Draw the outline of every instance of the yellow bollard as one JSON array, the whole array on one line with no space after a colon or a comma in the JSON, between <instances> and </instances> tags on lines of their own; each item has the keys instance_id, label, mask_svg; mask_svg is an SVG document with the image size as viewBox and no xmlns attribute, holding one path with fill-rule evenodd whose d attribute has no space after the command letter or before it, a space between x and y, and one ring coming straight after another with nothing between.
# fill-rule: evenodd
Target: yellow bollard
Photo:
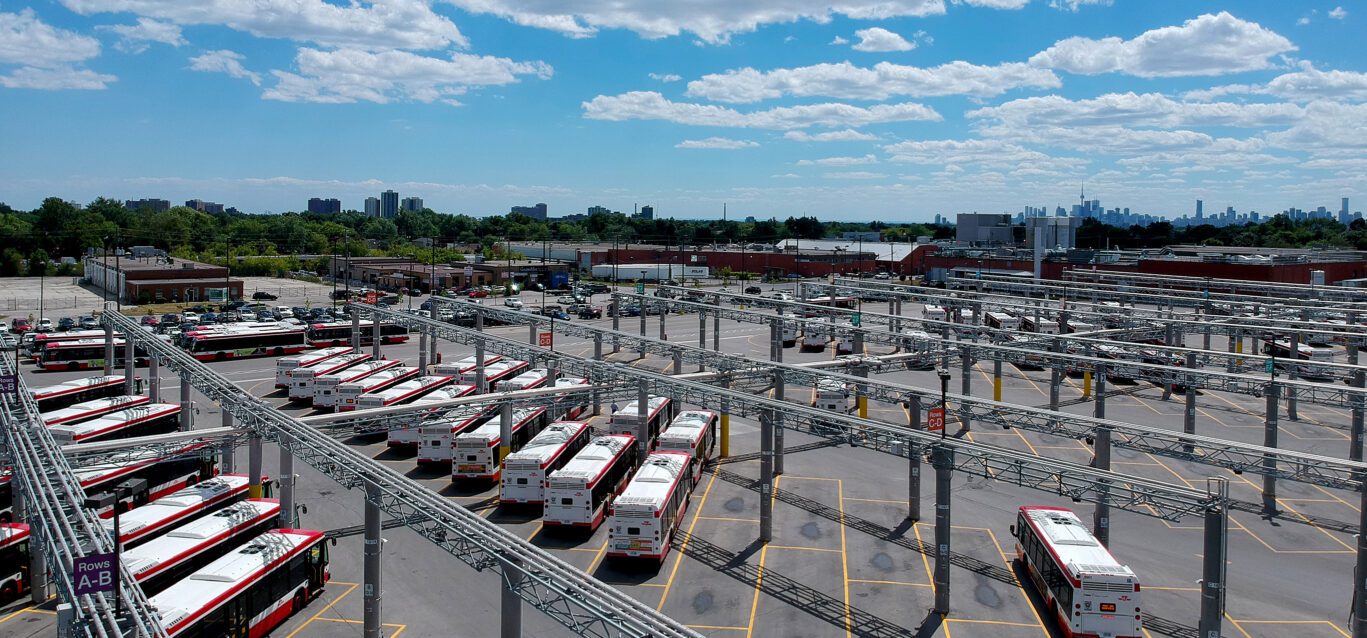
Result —
<instances>
[{"instance_id":1,"label":"yellow bollard","mask_svg":"<svg viewBox=\"0 0 1367 638\"><path fill-rule=\"evenodd\" d=\"M1244 346L1242 337L1237 337L1235 343L1235 352L1238 354L1243 354L1244 350ZM1243 365L1243 360L1241 357L1236 359L1236 365Z\"/></svg>"},{"instance_id":2,"label":"yellow bollard","mask_svg":"<svg viewBox=\"0 0 1367 638\"><path fill-rule=\"evenodd\" d=\"M263 498L263 486L260 484L250 484L249 487L249 498L256 499Z\"/></svg>"},{"instance_id":3,"label":"yellow bollard","mask_svg":"<svg viewBox=\"0 0 1367 638\"><path fill-rule=\"evenodd\" d=\"M859 417L864 419L868 418L868 401L866 396L862 395L857 397Z\"/></svg>"},{"instance_id":4,"label":"yellow bollard","mask_svg":"<svg viewBox=\"0 0 1367 638\"><path fill-rule=\"evenodd\" d=\"M997 402L1001 402L1002 392L1002 380L1000 376L994 376L993 381L993 400Z\"/></svg>"},{"instance_id":5,"label":"yellow bollard","mask_svg":"<svg viewBox=\"0 0 1367 638\"><path fill-rule=\"evenodd\" d=\"M729 414L723 412L720 417L720 458L726 458L729 456Z\"/></svg>"},{"instance_id":6,"label":"yellow bollard","mask_svg":"<svg viewBox=\"0 0 1367 638\"><path fill-rule=\"evenodd\" d=\"M1092 377L1092 373L1089 371L1084 371L1083 380L1084 380L1083 389L1083 399L1091 399Z\"/></svg>"}]
</instances>

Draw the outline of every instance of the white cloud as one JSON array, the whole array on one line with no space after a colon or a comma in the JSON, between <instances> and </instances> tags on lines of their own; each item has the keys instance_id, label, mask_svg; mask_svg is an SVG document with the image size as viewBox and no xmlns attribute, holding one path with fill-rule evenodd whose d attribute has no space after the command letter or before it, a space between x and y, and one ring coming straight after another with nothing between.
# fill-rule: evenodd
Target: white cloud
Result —
<instances>
[{"instance_id":1,"label":"white cloud","mask_svg":"<svg viewBox=\"0 0 1367 638\"><path fill-rule=\"evenodd\" d=\"M1082 159L1050 156L1044 153L997 140L969 139L965 140L910 140L883 146L891 161L920 165L954 167L958 172L965 166L1006 170L1033 168L1044 170L1077 170L1086 165L1087 161Z\"/></svg>"},{"instance_id":2,"label":"white cloud","mask_svg":"<svg viewBox=\"0 0 1367 638\"><path fill-rule=\"evenodd\" d=\"M1335 70L1322 71L1314 68L1309 61L1301 61L1300 70L1275 77L1265 85L1235 84L1214 87L1210 89L1193 91L1184 94L1184 98L1196 100L1211 100L1225 95L1238 94L1254 94L1271 95L1299 102L1322 100L1367 101L1367 73Z\"/></svg>"},{"instance_id":3,"label":"white cloud","mask_svg":"<svg viewBox=\"0 0 1367 638\"><path fill-rule=\"evenodd\" d=\"M666 83L676 82L682 80L682 76L675 74L660 74L652 72L648 74L648 77L654 80Z\"/></svg>"},{"instance_id":4,"label":"white cloud","mask_svg":"<svg viewBox=\"0 0 1367 638\"><path fill-rule=\"evenodd\" d=\"M800 179L801 176L793 173L788 173L784 174L777 174L771 175L771 178L776 179Z\"/></svg>"},{"instance_id":5,"label":"white cloud","mask_svg":"<svg viewBox=\"0 0 1367 638\"><path fill-rule=\"evenodd\" d=\"M687 149L711 149L732 150L758 147L759 143L748 140L741 140L719 137L711 137L699 140L686 140L675 145L676 148Z\"/></svg>"},{"instance_id":6,"label":"white cloud","mask_svg":"<svg viewBox=\"0 0 1367 638\"><path fill-rule=\"evenodd\" d=\"M261 78L260 74L248 70L242 65L243 55L230 50L215 50L190 58L190 68L194 71L223 73L234 78L247 79L255 85L261 85Z\"/></svg>"},{"instance_id":7,"label":"white cloud","mask_svg":"<svg viewBox=\"0 0 1367 638\"><path fill-rule=\"evenodd\" d=\"M453 45L467 47L467 39L450 20L434 12L426 0L354 0L346 5L319 0L217 0L198 2L179 0L59 0L63 5L82 15L127 12L184 25L220 25L260 37L277 38L316 43L323 46L368 49L442 49Z\"/></svg>"},{"instance_id":8,"label":"white cloud","mask_svg":"<svg viewBox=\"0 0 1367 638\"><path fill-rule=\"evenodd\" d=\"M955 0L956 3L961 3L967 5L998 9L1011 10L1020 9L1029 4L1030 0Z\"/></svg>"},{"instance_id":9,"label":"white cloud","mask_svg":"<svg viewBox=\"0 0 1367 638\"><path fill-rule=\"evenodd\" d=\"M845 172L831 172L823 173L822 177L828 179L859 180L885 179L887 175L883 173L863 171L847 171Z\"/></svg>"},{"instance_id":10,"label":"white cloud","mask_svg":"<svg viewBox=\"0 0 1367 638\"><path fill-rule=\"evenodd\" d=\"M1092 99L1073 100L1055 95L1017 99L995 106L968 111L965 116L971 119L990 120L1003 127L1021 130L1045 126L1083 127L1104 126L1146 126L1167 128L1201 126L1262 127L1293 122L1304 113L1297 105L1282 103L1180 102L1158 93L1141 94L1120 93L1103 95Z\"/></svg>"},{"instance_id":11,"label":"white cloud","mask_svg":"<svg viewBox=\"0 0 1367 638\"><path fill-rule=\"evenodd\" d=\"M961 95L992 97L1016 88L1058 88L1062 83L1052 71L1021 63L1007 63L994 66L985 66L956 61L933 67L919 67L882 62L870 67L859 67L847 61L765 71L747 67L704 76L688 83L687 95L727 103L744 103L789 96L804 97L823 96L845 99L882 100L897 96L926 97Z\"/></svg>"},{"instance_id":12,"label":"white cloud","mask_svg":"<svg viewBox=\"0 0 1367 638\"><path fill-rule=\"evenodd\" d=\"M832 45L843 45L848 43L848 40L840 36L835 36L829 44Z\"/></svg>"},{"instance_id":13,"label":"white cloud","mask_svg":"<svg viewBox=\"0 0 1367 638\"><path fill-rule=\"evenodd\" d=\"M872 154L868 154L860 157L832 157L817 159L807 159L799 160L795 165L802 166L830 166L835 167L874 164L878 163L877 158Z\"/></svg>"},{"instance_id":14,"label":"white cloud","mask_svg":"<svg viewBox=\"0 0 1367 638\"><path fill-rule=\"evenodd\" d=\"M1275 66L1270 57L1296 50L1295 46L1284 37L1255 23L1241 20L1226 12L1206 14L1187 21L1181 26L1170 26L1148 31L1130 40L1111 37L1100 39L1073 37L1060 41L1029 59L1033 65L1087 75L1120 72L1142 77L1163 77L1217 75L1270 68Z\"/></svg>"},{"instance_id":15,"label":"white cloud","mask_svg":"<svg viewBox=\"0 0 1367 638\"><path fill-rule=\"evenodd\" d=\"M757 128L788 130L814 126L851 127L879 123L907 121L939 121L943 118L931 108L916 103L882 104L865 108L839 103L831 103L781 107L745 113L721 106L674 102L666 99L658 92L636 91L613 96L600 95L582 104L585 118L615 121L638 120L662 120L686 125Z\"/></svg>"},{"instance_id":16,"label":"white cloud","mask_svg":"<svg viewBox=\"0 0 1367 638\"><path fill-rule=\"evenodd\" d=\"M1297 19L1296 24L1299 26L1305 26L1311 24L1311 18L1308 16L1304 16Z\"/></svg>"},{"instance_id":17,"label":"white cloud","mask_svg":"<svg viewBox=\"0 0 1367 638\"><path fill-rule=\"evenodd\" d=\"M1088 5L1101 5L1108 6L1112 4L1112 0L1050 0L1049 6L1054 9L1071 11L1072 12L1077 12L1081 6Z\"/></svg>"},{"instance_id":18,"label":"white cloud","mask_svg":"<svg viewBox=\"0 0 1367 638\"><path fill-rule=\"evenodd\" d=\"M1274 147L1308 152L1316 156L1350 153L1358 155L1367 150L1367 104L1345 104L1330 102L1314 102L1306 106L1306 114L1303 120L1285 130L1272 132L1265 135L1268 143Z\"/></svg>"},{"instance_id":19,"label":"white cloud","mask_svg":"<svg viewBox=\"0 0 1367 638\"><path fill-rule=\"evenodd\" d=\"M299 73L276 70L271 72L279 81L263 93L263 98L291 102L349 103L360 101L387 103L394 101L443 102L459 106L455 98L474 86L504 85L519 82L519 76L531 75L544 79L552 76L552 67L542 62L518 62L504 58L455 53L448 58L426 57L403 51L386 51L376 52L348 49L329 51L301 48L294 61Z\"/></svg>"},{"instance_id":20,"label":"white cloud","mask_svg":"<svg viewBox=\"0 0 1367 638\"><path fill-rule=\"evenodd\" d=\"M906 51L913 50L917 46L898 34L879 27L873 27L856 31L854 35L861 40L851 47L855 50L865 52L883 52Z\"/></svg>"},{"instance_id":21,"label":"white cloud","mask_svg":"<svg viewBox=\"0 0 1367 638\"><path fill-rule=\"evenodd\" d=\"M784 134L785 139L801 142L834 142L857 141L872 141L878 139L875 135L851 129L847 129L840 131L835 131L813 134L803 131L789 131Z\"/></svg>"},{"instance_id":22,"label":"white cloud","mask_svg":"<svg viewBox=\"0 0 1367 638\"><path fill-rule=\"evenodd\" d=\"M1327 13L1328 17L1338 20L1342 20L1347 17L1348 13L1342 6L1336 6L1335 8Z\"/></svg>"},{"instance_id":23,"label":"white cloud","mask_svg":"<svg viewBox=\"0 0 1367 638\"><path fill-rule=\"evenodd\" d=\"M836 4L826 0L695 0L688 2L661 2L657 0L446 0L471 13L496 15L523 25L553 30L574 37L592 36L600 29L627 29L649 39L677 36L686 32L695 35L702 43L713 44L727 43L733 34L753 32L760 26L806 20L826 25L835 15L855 20L882 20L901 17L919 17L944 14L946 10L943 0L844 0Z\"/></svg>"},{"instance_id":24,"label":"white cloud","mask_svg":"<svg viewBox=\"0 0 1367 638\"><path fill-rule=\"evenodd\" d=\"M180 27L172 23L139 17L136 24L126 25L99 25L97 29L114 33L120 37L119 42L114 46L120 50L131 53L140 53L146 50L151 43L160 43L178 47L187 43L182 35Z\"/></svg>"},{"instance_id":25,"label":"white cloud","mask_svg":"<svg viewBox=\"0 0 1367 638\"><path fill-rule=\"evenodd\" d=\"M98 73L76 66L100 55L100 42L94 38L51 26L37 18L32 9L26 8L17 13L0 12L0 65L18 65L10 73L0 75L0 87L48 90L73 89L105 89L107 84L116 80L115 76Z\"/></svg>"}]
</instances>

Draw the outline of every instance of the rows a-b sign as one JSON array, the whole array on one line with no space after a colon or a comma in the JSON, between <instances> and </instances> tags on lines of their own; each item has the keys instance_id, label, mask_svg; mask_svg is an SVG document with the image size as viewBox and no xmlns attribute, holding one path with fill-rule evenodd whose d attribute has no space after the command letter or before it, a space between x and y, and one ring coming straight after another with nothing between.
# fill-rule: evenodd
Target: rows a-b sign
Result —
<instances>
[{"instance_id":1,"label":"rows a-b sign","mask_svg":"<svg viewBox=\"0 0 1367 638\"><path fill-rule=\"evenodd\" d=\"M115 586L115 559L111 552L101 554L93 554L76 558L73 562L73 579L76 596L101 592L113 591Z\"/></svg>"}]
</instances>

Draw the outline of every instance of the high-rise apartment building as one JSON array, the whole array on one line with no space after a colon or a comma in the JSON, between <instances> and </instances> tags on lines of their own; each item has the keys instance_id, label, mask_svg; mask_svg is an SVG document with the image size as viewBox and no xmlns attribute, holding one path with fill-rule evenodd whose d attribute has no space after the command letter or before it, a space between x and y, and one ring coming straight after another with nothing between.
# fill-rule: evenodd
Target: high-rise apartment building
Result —
<instances>
[{"instance_id":1,"label":"high-rise apartment building","mask_svg":"<svg viewBox=\"0 0 1367 638\"><path fill-rule=\"evenodd\" d=\"M369 217L380 217L381 212L380 201L378 198L372 197L367 197L365 200L365 214Z\"/></svg>"},{"instance_id":2,"label":"high-rise apartment building","mask_svg":"<svg viewBox=\"0 0 1367 638\"><path fill-rule=\"evenodd\" d=\"M1195 217L1198 221L1203 219L1203 201L1197 198L1196 203L1196 208Z\"/></svg>"},{"instance_id":3,"label":"high-rise apartment building","mask_svg":"<svg viewBox=\"0 0 1367 638\"><path fill-rule=\"evenodd\" d=\"M653 206L645 205L640 208L640 212L637 216L638 219L645 220L653 220L653 215L654 213Z\"/></svg>"},{"instance_id":4,"label":"high-rise apartment building","mask_svg":"<svg viewBox=\"0 0 1367 638\"><path fill-rule=\"evenodd\" d=\"M331 214L336 214L341 212L341 204L339 199L331 198L326 199L320 198L309 198L307 211L312 214L324 215Z\"/></svg>"},{"instance_id":5,"label":"high-rise apartment building","mask_svg":"<svg viewBox=\"0 0 1367 638\"><path fill-rule=\"evenodd\" d=\"M392 218L396 216L399 209L399 195L396 191L390 190L385 190L380 197L380 216L384 218Z\"/></svg>"},{"instance_id":6,"label":"high-rise apartment building","mask_svg":"<svg viewBox=\"0 0 1367 638\"><path fill-rule=\"evenodd\" d=\"M548 210L547 204L543 203L539 203L534 206L513 206L510 210L510 214L519 214L524 215L533 219L542 220L547 220Z\"/></svg>"},{"instance_id":7,"label":"high-rise apartment building","mask_svg":"<svg viewBox=\"0 0 1367 638\"><path fill-rule=\"evenodd\" d=\"M424 206L423 198L418 197L402 198L400 208L405 211L416 212L423 210Z\"/></svg>"},{"instance_id":8,"label":"high-rise apartment building","mask_svg":"<svg viewBox=\"0 0 1367 638\"><path fill-rule=\"evenodd\" d=\"M125 200L125 208L131 210L148 209L154 212L161 212L168 211L170 207L170 203L168 200L152 198L147 198L136 200Z\"/></svg>"}]
</instances>

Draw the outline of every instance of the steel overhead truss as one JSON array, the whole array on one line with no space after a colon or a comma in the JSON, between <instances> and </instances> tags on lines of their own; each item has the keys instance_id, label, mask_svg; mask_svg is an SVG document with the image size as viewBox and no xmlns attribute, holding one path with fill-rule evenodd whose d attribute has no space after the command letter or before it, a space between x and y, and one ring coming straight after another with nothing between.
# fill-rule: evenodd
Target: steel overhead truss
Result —
<instances>
[{"instance_id":1,"label":"steel overhead truss","mask_svg":"<svg viewBox=\"0 0 1367 638\"><path fill-rule=\"evenodd\" d=\"M129 438L98 442L69 445L61 448L73 469L85 470L120 467L136 460L145 460L151 452L155 452L155 456L162 459L198 457L203 458L212 458L225 446L237 446L247 440L248 431L240 428L212 428L208 429Z\"/></svg>"},{"instance_id":2,"label":"steel overhead truss","mask_svg":"<svg viewBox=\"0 0 1367 638\"><path fill-rule=\"evenodd\" d=\"M759 395L665 375L619 363L593 360L558 352L562 368L590 378L595 383L614 383L632 387L644 381L650 393L705 407L756 418L764 412L783 412L785 427L806 431L818 436L853 442L887 453L905 457L944 447L955 451L957 470L1090 502L1105 500L1120 509L1171 520L1225 506L1204 492L1165 483L1026 454L1004 448L966 441L796 404ZM512 356L528 347L520 342L387 309L371 308L370 312L414 329L435 330L439 338L462 343L483 340L486 348ZM772 369L782 364L751 362ZM802 367L782 366L785 372L794 368L815 375Z\"/></svg>"},{"instance_id":3,"label":"steel overhead truss","mask_svg":"<svg viewBox=\"0 0 1367 638\"><path fill-rule=\"evenodd\" d=\"M1331 285L1320 286L1244 280L1165 275L1156 275L1105 270L1071 270L1063 272L1066 278L1073 281L1088 280L1098 283L1108 283L1122 287L1140 285L1165 289L1210 290L1228 294L1286 298L1367 303L1367 290Z\"/></svg>"},{"instance_id":4,"label":"steel overhead truss","mask_svg":"<svg viewBox=\"0 0 1367 638\"><path fill-rule=\"evenodd\" d=\"M1079 440L1093 440L1101 429L1109 430L1113 446L1226 469L1328 487L1357 491L1362 489L1361 476L1367 473L1367 464L1322 456L1248 444L1111 420L1077 415L959 395L950 395L950 411L971 422L989 423L1005 428L1011 427ZM682 344L668 344L690 356L696 355L710 367L738 371L762 369L765 376L772 376L773 370L782 370L786 383L816 387L820 381L831 380L861 388L871 400L900 405L916 396L924 406L939 403L937 391L860 376L817 369L809 365L757 361L744 356L712 351ZM573 324L577 332L595 334L606 340L619 332L584 324ZM545 319L528 313L499 311L503 320L540 320ZM1176 382L1186 382L1207 373L1173 368ZM1040 354L1035 351L995 347L999 351L1009 351L1019 356ZM630 335L635 340L656 341L647 337ZM1086 358L1063 355L1069 362ZM992 346L961 343L966 348ZM1289 387L1285 382L1279 381L1278 386ZM556 330L562 324L571 322L556 322Z\"/></svg>"},{"instance_id":5,"label":"steel overhead truss","mask_svg":"<svg viewBox=\"0 0 1367 638\"><path fill-rule=\"evenodd\" d=\"M133 321L107 306L100 320L122 330L151 356L159 356L168 368L187 377L190 383L210 400L215 400L234 416L236 425L272 440L298 458L349 489L365 489L376 494L373 504L475 569L498 571L506 581L521 581L515 592L518 597L579 635L619 638L650 636L698 637L697 633L551 555L541 549L348 446L246 394L234 384L184 352L137 328Z\"/></svg>"},{"instance_id":6,"label":"steel overhead truss","mask_svg":"<svg viewBox=\"0 0 1367 638\"><path fill-rule=\"evenodd\" d=\"M46 569L56 581L58 601L73 605L76 626L69 628L83 635L110 638L128 635L149 638L163 638L167 635L157 615L125 565L121 564L120 589L112 595L107 593L76 595L72 572L74 560L87 555L113 552L112 539L94 513L84 507L85 493L42 419L10 351L0 352L0 373L16 378L17 398L4 394L0 401L3 411L3 430L5 442L14 464L12 483L23 504L33 535L31 547L46 558ZM113 612L115 595L120 597L127 622L119 623Z\"/></svg>"},{"instance_id":7,"label":"steel overhead truss","mask_svg":"<svg viewBox=\"0 0 1367 638\"><path fill-rule=\"evenodd\" d=\"M1255 294L1227 293L1212 291L1200 285L1195 289L1153 287L1143 284L1118 284L1070 278L1067 282L1078 296L1087 294L1126 295L1133 297L1176 297L1176 303L1193 307L1207 306L1211 302L1225 303L1236 306L1249 306L1256 312L1261 309L1265 315L1278 311L1306 312L1314 315L1319 315L1328 312L1350 312L1367 310L1367 302L1359 301L1310 300ZM989 275L992 279L1000 281L1001 276Z\"/></svg>"}]
</instances>

